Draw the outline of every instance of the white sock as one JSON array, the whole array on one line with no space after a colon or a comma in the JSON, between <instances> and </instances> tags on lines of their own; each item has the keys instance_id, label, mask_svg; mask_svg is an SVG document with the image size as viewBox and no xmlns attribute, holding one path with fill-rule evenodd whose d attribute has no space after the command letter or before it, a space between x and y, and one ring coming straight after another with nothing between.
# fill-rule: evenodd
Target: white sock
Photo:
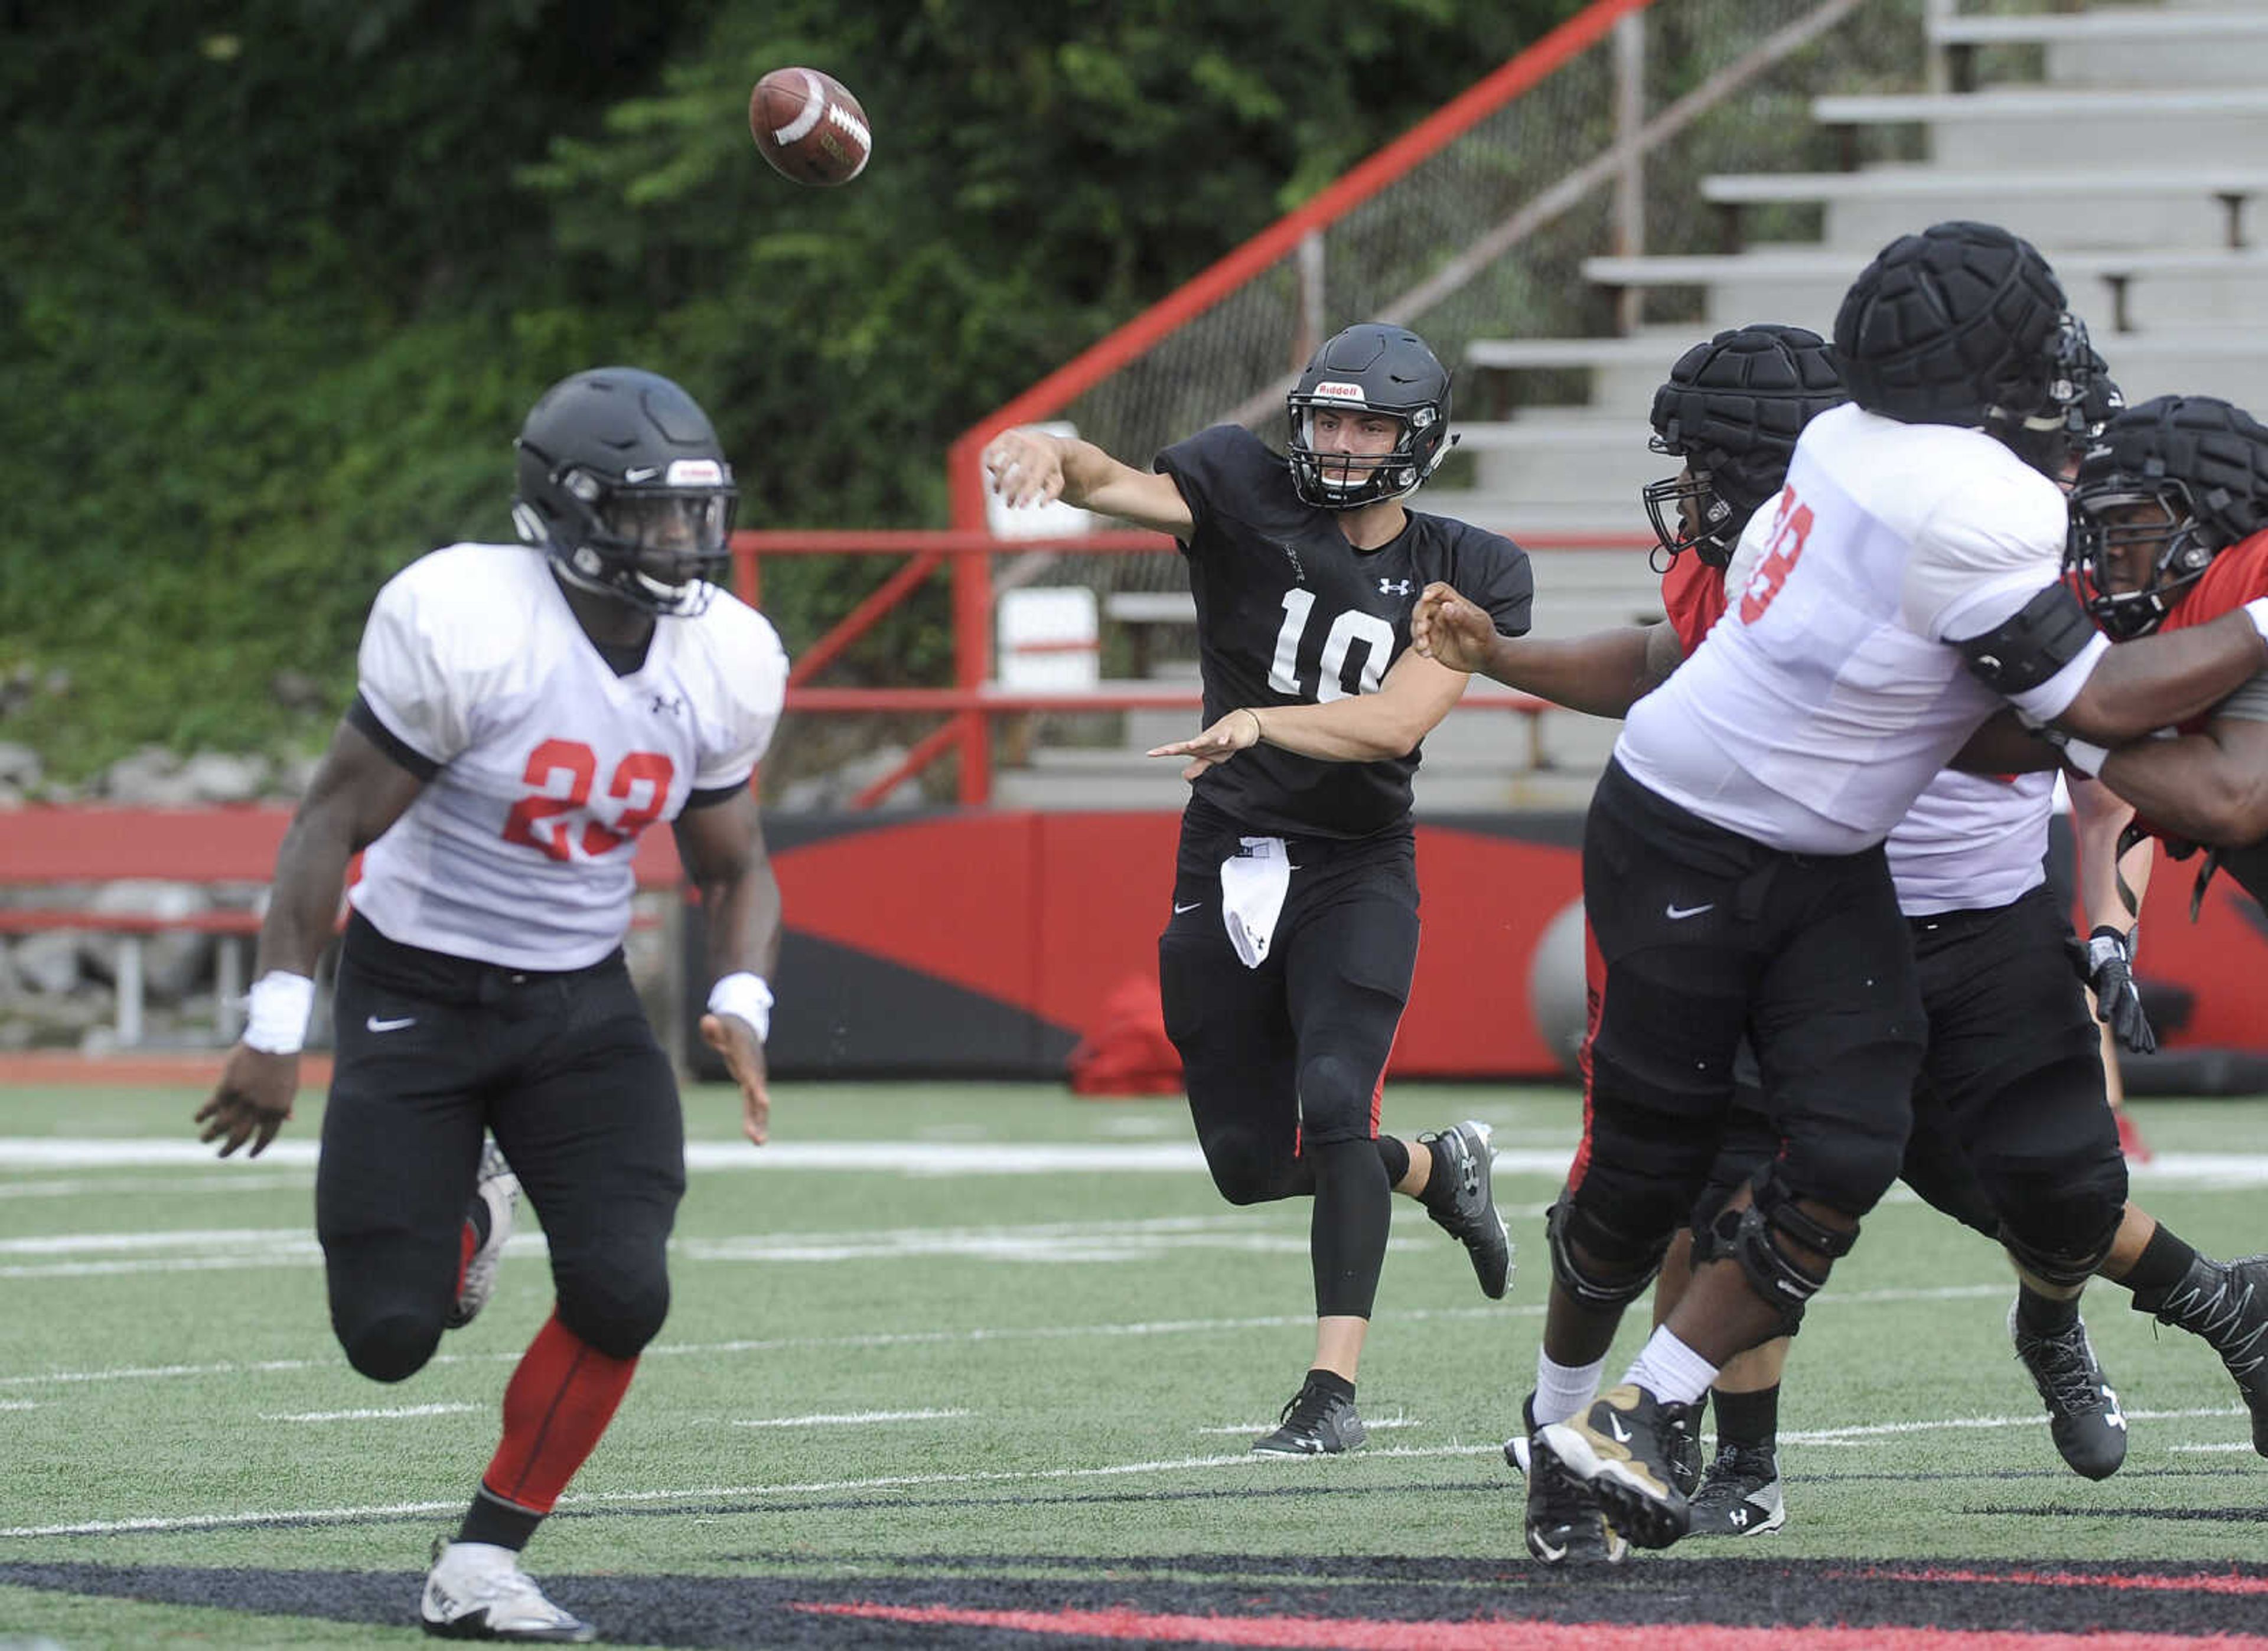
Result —
<instances>
[{"instance_id":1,"label":"white sock","mask_svg":"<svg viewBox=\"0 0 2268 1651\"><path fill-rule=\"evenodd\" d=\"M1580 1367L1561 1366L1539 1351L1533 1407L1535 1421L1539 1427L1578 1416L1587 1411L1597 1394L1604 1364L1604 1358Z\"/></svg>"},{"instance_id":2,"label":"white sock","mask_svg":"<svg viewBox=\"0 0 2268 1651\"><path fill-rule=\"evenodd\" d=\"M1719 1369L1681 1340L1664 1325L1657 1328L1624 1377L1624 1382L1646 1388L1664 1404L1689 1404L1698 1400L1712 1387Z\"/></svg>"}]
</instances>

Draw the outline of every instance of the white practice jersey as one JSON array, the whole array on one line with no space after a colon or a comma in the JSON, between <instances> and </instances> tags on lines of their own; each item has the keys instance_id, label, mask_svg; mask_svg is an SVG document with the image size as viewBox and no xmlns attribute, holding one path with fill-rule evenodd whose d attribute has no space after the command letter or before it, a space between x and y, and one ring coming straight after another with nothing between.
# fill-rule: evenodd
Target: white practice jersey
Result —
<instances>
[{"instance_id":1,"label":"white practice jersey","mask_svg":"<svg viewBox=\"0 0 2268 1651\"><path fill-rule=\"evenodd\" d=\"M387 730L438 769L401 818L368 849L350 900L367 920L395 942L507 966L556 971L589 965L619 946L629 924L637 838L649 826L674 819L691 793L746 785L773 735L783 704L788 660L769 620L723 591L697 618L659 618L642 668L619 677L586 638L540 549L468 542L430 553L382 588L366 624L358 659L360 696Z\"/></svg>"},{"instance_id":2,"label":"white practice jersey","mask_svg":"<svg viewBox=\"0 0 2268 1651\"><path fill-rule=\"evenodd\" d=\"M1815 417L1800 437L1782 493L1751 519L1753 572L1728 591L1727 612L1668 682L1631 708L1615 756L1638 782L1710 822L1787 852L1847 855L1884 840L1919 794L2003 700L1970 674L1953 642L1992 631L2060 576L2066 503L2057 487L1983 432L1939 425L1903 425L1847 404ZM2097 636L2060 672L2010 701L2036 720L2051 720L2074 700L2108 643Z\"/></svg>"},{"instance_id":3,"label":"white practice jersey","mask_svg":"<svg viewBox=\"0 0 2268 1651\"><path fill-rule=\"evenodd\" d=\"M2009 904L2045 880L2044 861L2058 778L2052 771L2007 776L1979 775L1946 769L1930 781L1887 838L1886 851L1901 911L1914 918L1955 911L1993 909ZM1744 533L1726 574L1727 590L1741 590L1751 580L1769 535Z\"/></svg>"},{"instance_id":4,"label":"white practice jersey","mask_svg":"<svg viewBox=\"0 0 2268 1651\"><path fill-rule=\"evenodd\" d=\"M1932 781L1888 837L1887 853L1901 911L1912 917L2004 906L2043 883L2056 779L2053 771L2007 776L1974 774L1947 770Z\"/></svg>"}]
</instances>

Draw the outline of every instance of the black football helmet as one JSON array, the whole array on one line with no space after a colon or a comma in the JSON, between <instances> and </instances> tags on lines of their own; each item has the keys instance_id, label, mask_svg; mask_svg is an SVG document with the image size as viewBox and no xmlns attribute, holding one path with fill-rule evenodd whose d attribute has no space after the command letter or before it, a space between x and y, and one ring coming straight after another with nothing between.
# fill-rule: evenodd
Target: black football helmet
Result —
<instances>
[{"instance_id":1,"label":"black football helmet","mask_svg":"<svg viewBox=\"0 0 2268 1651\"><path fill-rule=\"evenodd\" d=\"M2180 593L2204 574L2220 551L2268 527L2268 430L2244 411L2214 397L2162 395L2113 415L2083 459L2071 496L2066 566L2091 616L2105 635L2122 642L2157 629ZM2150 548L2150 572L2138 589L2120 591L2112 583L2120 554L2139 546Z\"/></svg>"},{"instance_id":2,"label":"black football helmet","mask_svg":"<svg viewBox=\"0 0 2268 1651\"><path fill-rule=\"evenodd\" d=\"M1742 529L1756 510L1779 491L1798 435L1813 416L1847 400L1830 349L1820 335L1800 327L1759 323L1721 332L1682 355L1653 399L1651 451L1686 460L1683 473L1645 486L1642 497L1660 551L1670 560L1690 549L1709 567L1728 566ZM1691 501L1696 525L1687 529L1680 506Z\"/></svg>"},{"instance_id":3,"label":"black football helmet","mask_svg":"<svg viewBox=\"0 0 2268 1651\"><path fill-rule=\"evenodd\" d=\"M2035 466L2059 478L2071 440L2082 435L2093 355L2082 324L2068 312L2063 289L2047 262L2030 243L1996 225L1955 220L1893 241L1861 273L1844 297L1835 325L1834 343L1852 398L1869 411L1908 423L1940 423L1991 429Z\"/></svg>"},{"instance_id":4,"label":"black football helmet","mask_svg":"<svg viewBox=\"0 0 2268 1651\"><path fill-rule=\"evenodd\" d=\"M1379 322L1350 327L1326 341L1310 359L1286 400L1290 418L1289 461L1298 496L1314 507L1340 510L1406 495L1431 476L1455 442L1448 433L1451 376L1420 337L1405 328ZM1391 452L1374 456L1322 454L1313 444L1313 411L1323 407L1388 414L1401 420L1400 437ZM1326 467L1347 480L1327 479Z\"/></svg>"},{"instance_id":5,"label":"black football helmet","mask_svg":"<svg viewBox=\"0 0 2268 1651\"><path fill-rule=\"evenodd\" d=\"M737 498L733 475L707 415L689 394L669 378L636 368L613 367L581 371L551 386L530 410L517 441L519 481L512 517L522 539L544 549L570 582L659 616L692 616L705 608L730 567L729 539Z\"/></svg>"}]
</instances>

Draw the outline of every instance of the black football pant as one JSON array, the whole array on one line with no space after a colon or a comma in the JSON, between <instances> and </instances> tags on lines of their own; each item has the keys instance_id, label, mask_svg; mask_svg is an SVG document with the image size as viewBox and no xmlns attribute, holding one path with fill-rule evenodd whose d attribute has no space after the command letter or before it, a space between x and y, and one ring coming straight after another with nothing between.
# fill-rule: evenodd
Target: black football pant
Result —
<instances>
[{"instance_id":1,"label":"black football pant","mask_svg":"<svg viewBox=\"0 0 2268 1651\"><path fill-rule=\"evenodd\" d=\"M1160 941L1161 994L1167 1030L1182 1058L1195 1130L1216 1185L1227 1200L1241 1205L1311 1194L1317 1315L1369 1317L1384 1258L1392 1186L1376 1144L1384 1073L1410 986L1419 936L1413 834L1406 828L1362 841L1288 839L1293 871L1269 954L1256 969L1241 963L1223 928L1219 867L1248 832L1196 799L1185 810L1170 921Z\"/></svg>"},{"instance_id":2,"label":"black football pant","mask_svg":"<svg viewBox=\"0 0 2268 1651\"><path fill-rule=\"evenodd\" d=\"M1912 949L1880 848L1851 855L1788 855L1708 823L1639 785L1611 762L1594 796L1585 829L1584 879L1598 995L1588 1049L1586 1126L1569 1185L1580 1231L1619 1234L1634 1262L1690 1219L1719 1151L1735 1086L1734 1056L1745 1033L1752 1041L1774 1133L1778 1178L1788 1193L1859 1218L1897 1176L1910 1127L1912 1083L1923 1053L1924 1024Z\"/></svg>"},{"instance_id":3,"label":"black football pant","mask_svg":"<svg viewBox=\"0 0 2268 1651\"><path fill-rule=\"evenodd\" d=\"M2035 1273L2069 1283L2090 1271L2117 1228L2127 1196L2126 1168L2105 1095L2098 1033L2064 945L2069 928L2055 894L2043 884L2006 906L1909 919L1929 1034L1901 1178L1931 1206L2013 1249ZM1757 1094L1743 1090L1695 1220L1699 1227L1777 1148L1778 1140Z\"/></svg>"},{"instance_id":4,"label":"black football pant","mask_svg":"<svg viewBox=\"0 0 2268 1651\"><path fill-rule=\"evenodd\" d=\"M423 1366L436 1347L455 1293L463 1225L486 1130L492 1133L540 1218L548 1242L561 1324L609 1357L632 1359L659 1330L669 1302L664 1251L684 1188L683 1125L672 1068L654 1038L619 953L582 970L557 972L512 970L398 944L357 914L349 925L336 983L336 1065L323 1126L315 1198L335 1331L355 1368L379 1381L400 1381Z\"/></svg>"}]
</instances>

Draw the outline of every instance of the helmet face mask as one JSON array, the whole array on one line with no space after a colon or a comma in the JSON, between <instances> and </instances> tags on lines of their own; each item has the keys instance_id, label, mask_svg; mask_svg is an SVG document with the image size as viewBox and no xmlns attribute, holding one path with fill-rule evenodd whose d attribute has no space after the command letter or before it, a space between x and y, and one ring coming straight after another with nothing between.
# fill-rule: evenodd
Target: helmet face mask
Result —
<instances>
[{"instance_id":1,"label":"helmet face mask","mask_svg":"<svg viewBox=\"0 0 2268 1651\"><path fill-rule=\"evenodd\" d=\"M1717 492L1710 472L1689 464L1677 473L1643 486L1641 499L1657 540L1658 570L1690 550L1709 567L1728 567L1740 533L1750 512L1737 509ZM1659 436L1648 444L1652 451L1671 452Z\"/></svg>"},{"instance_id":2,"label":"helmet face mask","mask_svg":"<svg viewBox=\"0 0 2268 1651\"><path fill-rule=\"evenodd\" d=\"M656 616L690 617L703 611L727 574L737 489L705 415L684 391L665 378L632 369L602 369L573 376L551 388L532 410L519 439L519 488L512 515L522 539L545 550L567 582Z\"/></svg>"},{"instance_id":3,"label":"helmet face mask","mask_svg":"<svg viewBox=\"0 0 2268 1651\"><path fill-rule=\"evenodd\" d=\"M1366 322L1344 330L1315 352L1286 399L1290 427L1288 460L1298 497L1313 507L1342 511L1402 497L1430 478L1455 442L1448 432L1450 376L1418 336L1400 327ZM1332 439L1347 419L1359 425L1371 416L1394 419L1399 430L1391 448L1382 452L1365 452L1359 438L1351 450Z\"/></svg>"},{"instance_id":4,"label":"helmet face mask","mask_svg":"<svg viewBox=\"0 0 2268 1651\"><path fill-rule=\"evenodd\" d=\"M2132 640L2155 631L2188 587L2205 572L2219 548L2197 517L2187 484L2173 480L2139 481L2116 475L2081 488L2073 495L2066 563L2079 585L2082 601L2099 628L2115 642ZM2138 569L2140 576L2126 588Z\"/></svg>"},{"instance_id":5,"label":"helmet face mask","mask_svg":"<svg viewBox=\"0 0 2268 1651\"><path fill-rule=\"evenodd\" d=\"M2073 472L2107 420L2124 403L2116 385L2107 379L2107 365L2091 346L2083 321L2065 311L2042 354L2036 385L2028 382L2010 396L2019 406L1987 407L1984 426L2035 468L2060 482Z\"/></svg>"}]
</instances>

